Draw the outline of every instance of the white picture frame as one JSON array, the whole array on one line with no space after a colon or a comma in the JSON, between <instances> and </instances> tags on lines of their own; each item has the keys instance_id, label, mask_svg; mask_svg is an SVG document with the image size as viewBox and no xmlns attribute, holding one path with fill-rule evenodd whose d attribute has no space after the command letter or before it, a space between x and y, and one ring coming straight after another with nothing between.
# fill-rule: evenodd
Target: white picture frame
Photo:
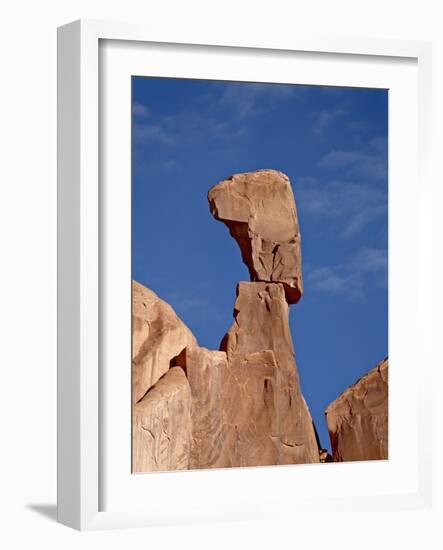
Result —
<instances>
[{"instance_id":1,"label":"white picture frame","mask_svg":"<svg viewBox=\"0 0 443 550\"><path fill-rule=\"evenodd\" d=\"M431 404L426 388L431 387L430 328L432 296L426 283L432 263L431 226L432 183L429 170L429 154L431 143L431 47L429 43L341 37L304 36L282 37L280 41L252 36L224 39L186 35L186 30L166 36L156 34L142 25L95 21L76 21L58 30L58 232L58 521L81 530L254 518L289 515L295 510L315 510L321 499L343 512L358 506L365 510L431 507L432 488L431 449ZM396 322L393 332L408 341L407 350L390 357L390 365L403 361L412 369L414 357L421 355L420 371L404 393L413 392L416 406L411 406L409 423L418 428L410 461L395 486L384 492L379 487L372 491L355 489L355 478L383 474L393 479L395 460L389 465L341 464L333 465L335 472L324 468L315 472L308 465L298 470L297 487L302 485L302 477L311 480L320 475L318 483L329 488L329 493L306 488L301 496L283 494L279 488L295 480L291 467L223 471L181 472L131 477L129 490L120 487L109 508L103 500L103 483L117 482L125 455L115 471L102 454L110 453L106 428L107 402L122 386L117 381L103 389L103 368L100 341L103 322L103 307L109 283L102 284L107 261L102 239L110 227L100 221L103 208L112 208L118 197L103 202L103 176L100 172L103 139L100 116L106 108L101 104L100 83L105 86L111 81L101 77L101 65L121 62L126 73L128 51L142 44L156 44L148 56L162 64L162 45L174 45L174 53L194 45L193 52L204 52L205 62L199 66L206 79L222 70L210 61L217 47L233 59L259 53L284 58L293 53L342 60L346 63L363 64L369 73L378 71L377 59L393 66L410 63L416 74L403 82L418 82L418 93L412 83L408 101L414 101L418 122L411 116L409 142L403 144L404 150L390 150L390 163L396 166L396 157L403 151L411 152L405 164L413 173L399 171L394 175L407 181L403 201L399 188L390 199L390 215L394 213L400 228L406 223L411 210L419 204L416 223L417 233L406 255L394 254L393 272L399 274L407 254L418 268L411 271L412 286L417 291L410 300L415 322L408 328ZM242 484L251 494L244 502L222 491L231 484ZM124 47L126 53L113 57L100 51L105 40ZM404 288L398 282L390 305L399 311ZM176 506L156 498L163 490L164 495L176 490ZM116 142L126 160L122 160L121 168L126 169L130 153L123 142ZM334 497L334 483L345 484L348 477L348 492ZM180 497L189 494L190 487L194 487L195 503ZM137 494L149 494L145 505L139 505ZM253 491L258 479L263 483L260 496ZM326 74L323 83L341 85ZM130 253L126 242L120 253ZM130 425L124 418L122 424L130 432ZM121 435L127 442L127 430ZM126 74L116 70L112 75Z\"/></svg>"}]
</instances>

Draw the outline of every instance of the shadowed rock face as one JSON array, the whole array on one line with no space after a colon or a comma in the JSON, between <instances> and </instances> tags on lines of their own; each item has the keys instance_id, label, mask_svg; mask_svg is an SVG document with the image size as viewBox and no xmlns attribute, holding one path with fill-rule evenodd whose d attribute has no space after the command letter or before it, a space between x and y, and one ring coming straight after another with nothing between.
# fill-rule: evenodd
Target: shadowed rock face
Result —
<instances>
[{"instance_id":1,"label":"shadowed rock face","mask_svg":"<svg viewBox=\"0 0 443 550\"><path fill-rule=\"evenodd\" d=\"M211 212L214 217L226 224L240 248L242 257L249 270L251 281L275 282L284 284L288 303L296 303L301 297L303 289L301 266L300 234L295 203L290 181L286 175L276 170L258 170L258 171L233 175L228 179L222 181L210 189L208 196Z\"/></svg>"},{"instance_id":2,"label":"shadowed rock face","mask_svg":"<svg viewBox=\"0 0 443 550\"><path fill-rule=\"evenodd\" d=\"M388 458L388 359L386 359L341 394L338 398L329 405L325 412L335 462L363 460L379 460Z\"/></svg>"}]
</instances>

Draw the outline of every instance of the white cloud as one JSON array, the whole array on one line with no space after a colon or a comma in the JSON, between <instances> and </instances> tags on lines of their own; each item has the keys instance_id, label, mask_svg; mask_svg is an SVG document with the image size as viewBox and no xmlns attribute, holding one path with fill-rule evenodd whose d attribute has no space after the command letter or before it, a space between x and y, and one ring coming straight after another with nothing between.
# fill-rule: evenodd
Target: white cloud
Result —
<instances>
[{"instance_id":1,"label":"white cloud","mask_svg":"<svg viewBox=\"0 0 443 550\"><path fill-rule=\"evenodd\" d=\"M133 134L135 141L141 142L154 141L159 142L165 145L172 145L175 141L173 133L167 131L167 129L162 124L140 123L135 123L133 129Z\"/></svg>"},{"instance_id":2,"label":"white cloud","mask_svg":"<svg viewBox=\"0 0 443 550\"><path fill-rule=\"evenodd\" d=\"M223 109L227 107L233 110L236 117L240 120L255 116L273 109L278 102L304 94L305 90L304 86L280 84L269 84L255 83L251 84L237 83L232 83L226 90L220 99L218 107Z\"/></svg>"},{"instance_id":3,"label":"white cloud","mask_svg":"<svg viewBox=\"0 0 443 550\"><path fill-rule=\"evenodd\" d=\"M343 294L346 290L348 285L347 278L328 267L319 267L309 272L308 280L310 289L337 294Z\"/></svg>"},{"instance_id":4,"label":"white cloud","mask_svg":"<svg viewBox=\"0 0 443 550\"><path fill-rule=\"evenodd\" d=\"M334 171L339 171L347 177L361 177L369 179L387 179L387 171L388 167L387 160L387 146L385 137L376 137L371 140L366 150L334 150L321 157L318 163L318 167Z\"/></svg>"},{"instance_id":5,"label":"white cloud","mask_svg":"<svg viewBox=\"0 0 443 550\"><path fill-rule=\"evenodd\" d=\"M363 176L367 178L372 178L381 179L387 177L387 164L385 159L381 158L377 155L372 154L361 151L331 151L319 160L318 164L322 168L338 171L344 171L351 176Z\"/></svg>"},{"instance_id":6,"label":"white cloud","mask_svg":"<svg viewBox=\"0 0 443 550\"><path fill-rule=\"evenodd\" d=\"M378 286L386 288L388 283L387 279L388 273L388 259L387 250L382 248L362 248L353 256L347 266L348 269L364 274L372 279Z\"/></svg>"},{"instance_id":7,"label":"white cloud","mask_svg":"<svg viewBox=\"0 0 443 550\"><path fill-rule=\"evenodd\" d=\"M364 280L361 273L357 272L353 273L349 273L339 268L320 267L308 272L304 279L305 283L305 292L313 292L343 296L345 298L351 301L360 301L364 299Z\"/></svg>"},{"instance_id":8,"label":"white cloud","mask_svg":"<svg viewBox=\"0 0 443 550\"><path fill-rule=\"evenodd\" d=\"M221 106L227 105L235 111L238 118L243 119L257 114L259 108L257 104L257 93L250 87L242 85L232 85L227 88L220 101Z\"/></svg>"},{"instance_id":9,"label":"white cloud","mask_svg":"<svg viewBox=\"0 0 443 550\"><path fill-rule=\"evenodd\" d=\"M340 237L345 240L348 240L359 235L370 224L382 220L387 214L387 205L383 202L380 204L367 204L363 205L361 210L355 209L354 213L350 216L340 234Z\"/></svg>"},{"instance_id":10,"label":"white cloud","mask_svg":"<svg viewBox=\"0 0 443 550\"><path fill-rule=\"evenodd\" d=\"M236 120L228 117L216 116L214 110L202 108L198 111L191 110L183 111L154 120L153 119L136 121L134 128L134 138L138 143L142 143L150 141L155 141L164 145L173 145L194 142L199 142L206 139L208 135L215 139L232 141L244 137L247 133L247 126L239 124Z\"/></svg>"},{"instance_id":11,"label":"white cloud","mask_svg":"<svg viewBox=\"0 0 443 550\"><path fill-rule=\"evenodd\" d=\"M151 114L149 110L145 105L138 103L134 103L133 106L132 110L134 117L140 119L144 119L148 118L152 115Z\"/></svg>"},{"instance_id":12,"label":"white cloud","mask_svg":"<svg viewBox=\"0 0 443 550\"><path fill-rule=\"evenodd\" d=\"M387 214L387 189L378 184L358 183L351 181L338 181L324 182L314 177L298 177L295 182L296 197L300 208L301 216L308 216L321 222L334 221L334 226L340 229L337 236L345 240L358 236L370 224L382 220Z\"/></svg>"},{"instance_id":13,"label":"white cloud","mask_svg":"<svg viewBox=\"0 0 443 550\"><path fill-rule=\"evenodd\" d=\"M327 109L313 112L311 115L313 127L312 128L313 133L318 136L322 136L327 130L330 126L335 121L344 114L345 110L341 108Z\"/></svg>"},{"instance_id":14,"label":"white cloud","mask_svg":"<svg viewBox=\"0 0 443 550\"><path fill-rule=\"evenodd\" d=\"M248 135L250 129L247 124L250 118L270 111L276 107L279 103L296 95L303 97L306 92L306 87L293 85L250 83L230 83L222 93L207 93L195 98L196 109L188 109L163 117L154 116L144 105L136 103L133 107L135 120L134 131L134 137L139 143L156 141L165 145L171 145L179 143L204 140L208 134L213 138L230 141L243 138Z\"/></svg>"},{"instance_id":15,"label":"white cloud","mask_svg":"<svg viewBox=\"0 0 443 550\"><path fill-rule=\"evenodd\" d=\"M359 301L365 299L365 289L371 284L381 287L387 287L387 249L363 248L356 252L348 261L343 264L332 267L319 266L319 267L305 269L304 279L306 292L310 291L329 294L340 295L352 301Z\"/></svg>"}]
</instances>

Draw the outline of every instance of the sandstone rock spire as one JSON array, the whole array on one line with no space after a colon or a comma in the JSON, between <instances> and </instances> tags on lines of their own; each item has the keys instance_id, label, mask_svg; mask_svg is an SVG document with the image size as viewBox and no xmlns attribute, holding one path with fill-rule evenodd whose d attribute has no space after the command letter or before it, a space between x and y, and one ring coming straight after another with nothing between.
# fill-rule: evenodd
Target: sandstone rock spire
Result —
<instances>
[{"instance_id":1,"label":"sandstone rock spire","mask_svg":"<svg viewBox=\"0 0 443 550\"><path fill-rule=\"evenodd\" d=\"M283 173L273 170L260 170L256 172L235 175L211 188L208 194L210 209L215 218L224 222L239 245L244 262L248 265L252 282L240 282L237 287L237 299L234 306L234 323L222 340L221 349L226 352L228 365L240 365L251 354L272 352L275 361L277 390L276 410L278 418L272 436L280 464L319 462L319 450L311 415L301 392L289 323L289 303L297 302L302 293L300 234L294 198L289 180Z\"/></svg>"}]
</instances>

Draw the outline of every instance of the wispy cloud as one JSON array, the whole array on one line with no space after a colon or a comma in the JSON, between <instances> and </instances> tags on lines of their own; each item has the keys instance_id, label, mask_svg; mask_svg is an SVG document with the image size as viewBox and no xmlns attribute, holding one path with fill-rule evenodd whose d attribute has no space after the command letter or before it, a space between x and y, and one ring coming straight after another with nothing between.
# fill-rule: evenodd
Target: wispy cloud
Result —
<instances>
[{"instance_id":1,"label":"wispy cloud","mask_svg":"<svg viewBox=\"0 0 443 550\"><path fill-rule=\"evenodd\" d=\"M306 290L316 292L334 295L339 295L351 301L360 301L365 299L365 291L369 285L374 285L378 287L387 287L387 250L375 248L362 248L354 253L349 260L343 264L332 267L321 266L305 269L305 274L304 278Z\"/></svg>"},{"instance_id":2,"label":"wispy cloud","mask_svg":"<svg viewBox=\"0 0 443 550\"><path fill-rule=\"evenodd\" d=\"M348 269L367 274L375 274L382 277L379 281L384 285L386 283L386 279L388 264L387 250L383 248L371 248L365 247L358 250L347 264Z\"/></svg>"},{"instance_id":3,"label":"wispy cloud","mask_svg":"<svg viewBox=\"0 0 443 550\"><path fill-rule=\"evenodd\" d=\"M354 212L345 225L339 236L344 239L348 240L362 233L362 232L367 226L373 222L377 222L383 219L387 214L387 208L385 204L374 205L369 205L365 204L361 210Z\"/></svg>"},{"instance_id":4,"label":"wispy cloud","mask_svg":"<svg viewBox=\"0 0 443 550\"><path fill-rule=\"evenodd\" d=\"M337 171L347 170L349 175L358 176L371 177L379 179L387 177L387 170L386 161L373 154L361 151L331 151L323 157L319 162L319 167Z\"/></svg>"},{"instance_id":5,"label":"wispy cloud","mask_svg":"<svg viewBox=\"0 0 443 550\"><path fill-rule=\"evenodd\" d=\"M313 134L319 136L323 136L333 123L345 113L345 109L341 107L330 109L326 109L312 112L311 116L312 122L312 130Z\"/></svg>"},{"instance_id":6,"label":"wispy cloud","mask_svg":"<svg viewBox=\"0 0 443 550\"><path fill-rule=\"evenodd\" d=\"M308 272L308 275L305 274L305 283L311 290L336 294L344 294L349 288L349 277L339 273L330 267L319 267Z\"/></svg>"},{"instance_id":7,"label":"wispy cloud","mask_svg":"<svg viewBox=\"0 0 443 550\"><path fill-rule=\"evenodd\" d=\"M367 149L363 150L334 150L321 157L317 164L321 168L336 172L346 173L347 177L360 177L374 179L387 179L387 148L386 139L381 137L376 137L369 142Z\"/></svg>"},{"instance_id":8,"label":"wispy cloud","mask_svg":"<svg viewBox=\"0 0 443 550\"><path fill-rule=\"evenodd\" d=\"M165 128L162 124L148 123L138 123L136 122L133 127L133 137L136 142L150 142L148 141L158 142L164 145L171 145L175 142L174 135Z\"/></svg>"},{"instance_id":9,"label":"wispy cloud","mask_svg":"<svg viewBox=\"0 0 443 550\"><path fill-rule=\"evenodd\" d=\"M132 111L134 118L139 119L146 119L150 117L151 115L150 111L147 106L144 105L140 103L135 102L132 107Z\"/></svg>"},{"instance_id":10,"label":"wispy cloud","mask_svg":"<svg viewBox=\"0 0 443 550\"><path fill-rule=\"evenodd\" d=\"M385 137L376 137L367 142L365 150L349 151L332 151L320 158L318 165L323 169L319 177L305 176L296 178L295 184L297 199L300 204L300 210L302 214L320 222L328 221L333 224L340 238L346 240L353 238L361 234L370 224L382 222L387 216L387 143Z\"/></svg>"},{"instance_id":11,"label":"wispy cloud","mask_svg":"<svg viewBox=\"0 0 443 550\"><path fill-rule=\"evenodd\" d=\"M230 141L247 137L250 126L251 119L264 113L270 112L283 102L296 96L303 97L306 93L306 87L294 85L250 83L231 83L223 88L220 93L218 86L211 92L206 92L195 98L193 106L166 116L158 116L145 105L138 103L133 105L134 121L134 138L137 144L141 145L149 142L155 142L168 146L205 140L209 134L214 139Z\"/></svg>"},{"instance_id":12,"label":"wispy cloud","mask_svg":"<svg viewBox=\"0 0 443 550\"><path fill-rule=\"evenodd\" d=\"M149 142L156 142L162 145L172 146L176 145L181 147L185 144L206 140L208 135L215 139L236 139L242 137L245 133L245 126L240 128L228 117L218 116L215 109L202 107L198 110L192 110L180 111L171 115L160 117L152 116L148 119L136 119L134 126L134 138L139 146Z\"/></svg>"},{"instance_id":13,"label":"wispy cloud","mask_svg":"<svg viewBox=\"0 0 443 550\"><path fill-rule=\"evenodd\" d=\"M308 216L313 220L323 224L327 221L334 222L334 226L339 230L338 236L344 240L352 238L360 234L369 224L382 220L387 214L387 189L381 186L368 183L358 183L351 181L336 181L326 182L313 177L301 177L296 179L296 194L302 215Z\"/></svg>"},{"instance_id":14,"label":"wispy cloud","mask_svg":"<svg viewBox=\"0 0 443 550\"><path fill-rule=\"evenodd\" d=\"M300 97L305 91L305 87L296 85L276 84L267 84L255 83L251 84L239 83L237 84L231 84L222 95L218 104L218 108L225 110L226 108L231 109L235 117L241 120L259 115L273 109L282 101L293 98L297 95Z\"/></svg>"}]
</instances>

